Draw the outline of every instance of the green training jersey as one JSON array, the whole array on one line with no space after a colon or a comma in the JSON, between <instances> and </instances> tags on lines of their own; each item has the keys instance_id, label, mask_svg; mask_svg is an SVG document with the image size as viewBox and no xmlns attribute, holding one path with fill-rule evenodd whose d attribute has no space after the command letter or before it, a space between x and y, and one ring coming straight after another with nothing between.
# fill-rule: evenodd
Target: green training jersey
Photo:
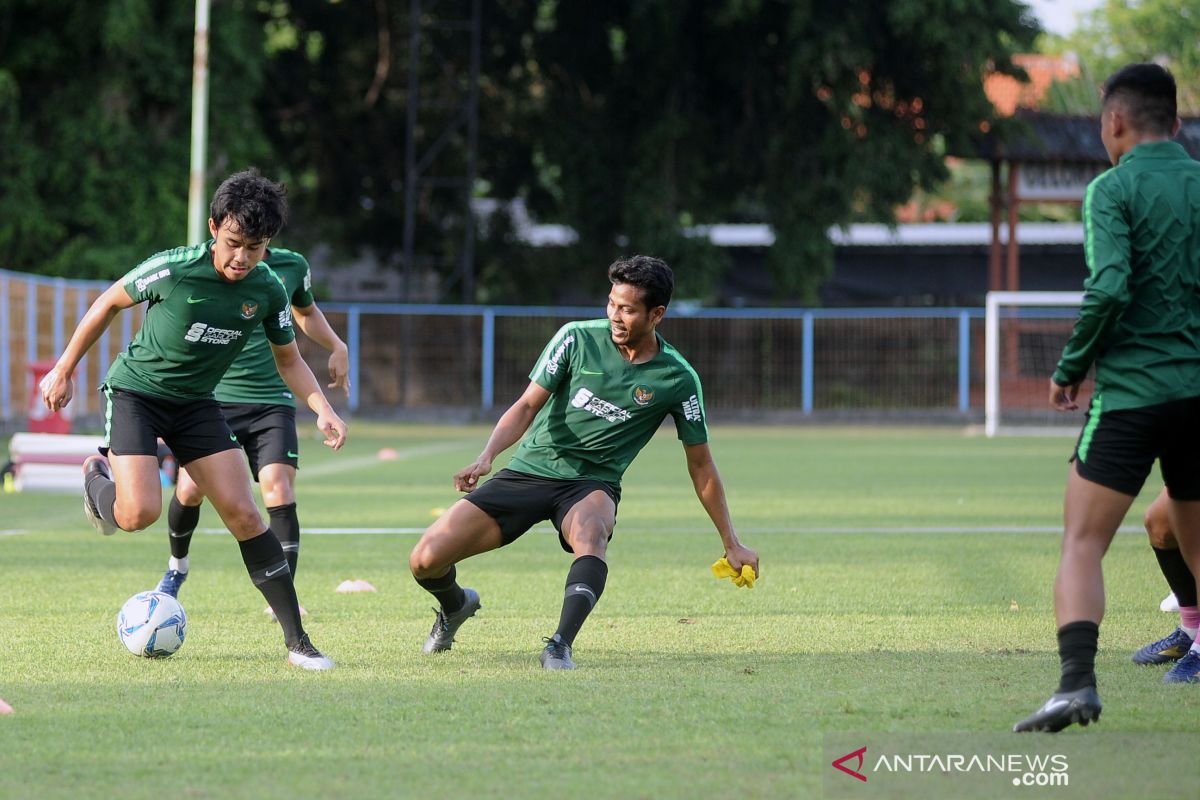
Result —
<instances>
[{"instance_id":1,"label":"green training jersey","mask_svg":"<svg viewBox=\"0 0 1200 800\"><path fill-rule=\"evenodd\" d=\"M248 336L245 346L221 379L214 391L215 398L224 403L295 405L294 396L278 372L266 333L262 328L255 328ZM283 283L293 308L306 308L314 304L311 288L311 275L309 265L303 255L286 249L269 247L263 260Z\"/></svg>"},{"instance_id":2,"label":"green training jersey","mask_svg":"<svg viewBox=\"0 0 1200 800\"><path fill-rule=\"evenodd\" d=\"M560 329L546 347L529 377L552 394L538 413L508 467L519 472L556 479L597 479L619 487L624 472L669 414L673 417L679 439L686 444L701 444L708 440L701 386L697 374L679 352L658 335L659 353L643 364L628 363L612 340L608 319L568 323Z\"/></svg>"},{"instance_id":3,"label":"green training jersey","mask_svg":"<svg viewBox=\"0 0 1200 800\"><path fill-rule=\"evenodd\" d=\"M1139 144L1121 157L1119 164L1090 182L1083 200L1084 249L1089 275L1084 284L1083 306L1054 374L1054 381L1063 387L1081 381L1094 361L1096 368L1096 390L1091 403L1095 412L1137 408L1200 395L1200 167L1176 141Z\"/></svg>"},{"instance_id":4,"label":"green training jersey","mask_svg":"<svg viewBox=\"0 0 1200 800\"><path fill-rule=\"evenodd\" d=\"M225 281L217 272L211 259L212 240L203 244L173 249L154 255L123 277L124 289L135 302L149 302L143 324L126 351L120 354L106 374L107 385L174 400L193 400L213 397L213 389L241 350L254 330L261 328L270 341L282 345L294 340L288 297L281 282L267 265L261 262L244 278L235 282Z\"/></svg>"}]
</instances>

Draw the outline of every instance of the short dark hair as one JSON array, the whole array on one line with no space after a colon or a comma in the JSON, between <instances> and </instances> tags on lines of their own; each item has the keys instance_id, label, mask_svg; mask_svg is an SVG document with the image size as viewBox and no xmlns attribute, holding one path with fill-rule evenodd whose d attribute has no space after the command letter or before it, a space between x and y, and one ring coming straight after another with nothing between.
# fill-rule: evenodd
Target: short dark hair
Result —
<instances>
[{"instance_id":1,"label":"short dark hair","mask_svg":"<svg viewBox=\"0 0 1200 800\"><path fill-rule=\"evenodd\" d=\"M641 289L643 300L649 309L668 305L671 299L674 284L672 271L668 265L660 259L648 256L636 255L631 257L617 260L611 264L608 270L608 277L612 284L627 284Z\"/></svg>"},{"instance_id":2,"label":"short dark hair","mask_svg":"<svg viewBox=\"0 0 1200 800\"><path fill-rule=\"evenodd\" d=\"M282 229L287 220L288 209L285 190L283 186L264 177L254 167L232 175L225 179L215 192L211 202L209 215L219 229L226 218L232 218L241 234L251 240L271 239Z\"/></svg>"},{"instance_id":3,"label":"short dark hair","mask_svg":"<svg viewBox=\"0 0 1200 800\"><path fill-rule=\"evenodd\" d=\"M1104 105L1111 100L1122 104L1134 129L1147 134L1172 136L1177 115L1177 93L1175 80L1169 69L1153 63L1138 63L1125 66L1108 78L1103 87Z\"/></svg>"}]
</instances>

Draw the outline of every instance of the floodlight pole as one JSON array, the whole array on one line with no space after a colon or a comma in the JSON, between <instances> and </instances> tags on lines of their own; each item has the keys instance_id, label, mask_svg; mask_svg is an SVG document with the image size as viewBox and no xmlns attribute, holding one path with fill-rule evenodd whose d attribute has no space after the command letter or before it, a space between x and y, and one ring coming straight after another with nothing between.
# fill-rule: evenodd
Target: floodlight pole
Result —
<instances>
[{"instance_id":1,"label":"floodlight pole","mask_svg":"<svg viewBox=\"0 0 1200 800\"><path fill-rule=\"evenodd\" d=\"M208 238L205 226L207 216L205 182L207 135L209 14L211 0L196 0L192 94L192 114L187 239L188 244L196 244Z\"/></svg>"}]
</instances>

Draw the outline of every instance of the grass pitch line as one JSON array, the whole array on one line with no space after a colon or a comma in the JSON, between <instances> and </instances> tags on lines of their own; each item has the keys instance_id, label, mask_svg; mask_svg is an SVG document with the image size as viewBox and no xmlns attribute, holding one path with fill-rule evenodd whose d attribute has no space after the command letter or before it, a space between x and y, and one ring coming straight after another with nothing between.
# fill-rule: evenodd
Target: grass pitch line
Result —
<instances>
[{"instance_id":1,"label":"grass pitch line","mask_svg":"<svg viewBox=\"0 0 1200 800\"><path fill-rule=\"evenodd\" d=\"M1054 534L1063 532L1060 526L938 526L886 527L846 526L842 527L778 527L738 528L739 533L754 535L763 534L817 535L836 534L879 534L886 535L943 534ZM305 527L301 531L306 535L407 535L424 533L424 527ZM637 534L652 533L688 534L697 532L697 528L671 527L623 527L618 532ZM1117 531L1123 534L1144 533L1144 528L1136 525L1123 525ZM205 534L228 534L226 528L201 528L197 532ZM552 527L536 526L529 531L535 533L556 533Z\"/></svg>"}]
</instances>

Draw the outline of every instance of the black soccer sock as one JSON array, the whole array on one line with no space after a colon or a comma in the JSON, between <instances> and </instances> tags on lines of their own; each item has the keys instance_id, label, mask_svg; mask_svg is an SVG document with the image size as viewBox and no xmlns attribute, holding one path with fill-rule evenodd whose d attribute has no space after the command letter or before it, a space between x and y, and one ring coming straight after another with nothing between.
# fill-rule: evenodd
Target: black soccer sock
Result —
<instances>
[{"instance_id":1,"label":"black soccer sock","mask_svg":"<svg viewBox=\"0 0 1200 800\"><path fill-rule=\"evenodd\" d=\"M1179 549L1162 549L1154 547L1154 551L1162 573L1181 607L1193 607L1197 605L1197 590L1195 578L1190 570Z\"/></svg>"},{"instance_id":2,"label":"black soccer sock","mask_svg":"<svg viewBox=\"0 0 1200 800\"><path fill-rule=\"evenodd\" d=\"M173 494L169 505L167 518L171 553L173 558L180 559L186 558L189 554L191 538L197 525L200 513L200 506L187 506L181 503L177 496Z\"/></svg>"},{"instance_id":3,"label":"black soccer sock","mask_svg":"<svg viewBox=\"0 0 1200 800\"><path fill-rule=\"evenodd\" d=\"M270 528L275 533L281 545L295 581L298 562L300 531L295 501L288 504L266 508L270 518Z\"/></svg>"},{"instance_id":4,"label":"black soccer sock","mask_svg":"<svg viewBox=\"0 0 1200 800\"><path fill-rule=\"evenodd\" d=\"M1070 692L1089 686L1096 686L1094 668L1095 658L1098 647L1098 624L1090 621L1077 621L1066 624L1059 629L1057 634L1062 671L1062 675L1057 692Z\"/></svg>"},{"instance_id":5,"label":"black soccer sock","mask_svg":"<svg viewBox=\"0 0 1200 800\"><path fill-rule=\"evenodd\" d=\"M269 527L263 533L249 540L239 541L242 557L252 581L262 594L274 612L284 633L286 644L290 647L298 643L304 632L301 622L298 602L287 561L278 540Z\"/></svg>"},{"instance_id":6,"label":"black soccer sock","mask_svg":"<svg viewBox=\"0 0 1200 800\"><path fill-rule=\"evenodd\" d=\"M118 528L122 527L115 520L115 511L116 489L115 482L94 471L88 477L85 487L85 491L102 518Z\"/></svg>"},{"instance_id":7,"label":"black soccer sock","mask_svg":"<svg viewBox=\"0 0 1200 800\"><path fill-rule=\"evenodd\" d=\"M456 582L456 568L453 564L447 573L441 577L425 579L415 578L418 585L430 592L438 601L445 614L452 614L460 610L465 603L466 597L462 589Z\"/></svg>"},{"instance_id":8,"label":"black soccer sock","mask_svg":"<svg viewBox=\"0 0 1200 800\"><path fill-rule=\"evenodd\" d=\"M581 627L599 599L605 586L608 570L607 563L597 556L586 555L575 559L569 571L566 581L565 594L556 635L568 645L572 645Z\"/></svg>"}]
</instances>

